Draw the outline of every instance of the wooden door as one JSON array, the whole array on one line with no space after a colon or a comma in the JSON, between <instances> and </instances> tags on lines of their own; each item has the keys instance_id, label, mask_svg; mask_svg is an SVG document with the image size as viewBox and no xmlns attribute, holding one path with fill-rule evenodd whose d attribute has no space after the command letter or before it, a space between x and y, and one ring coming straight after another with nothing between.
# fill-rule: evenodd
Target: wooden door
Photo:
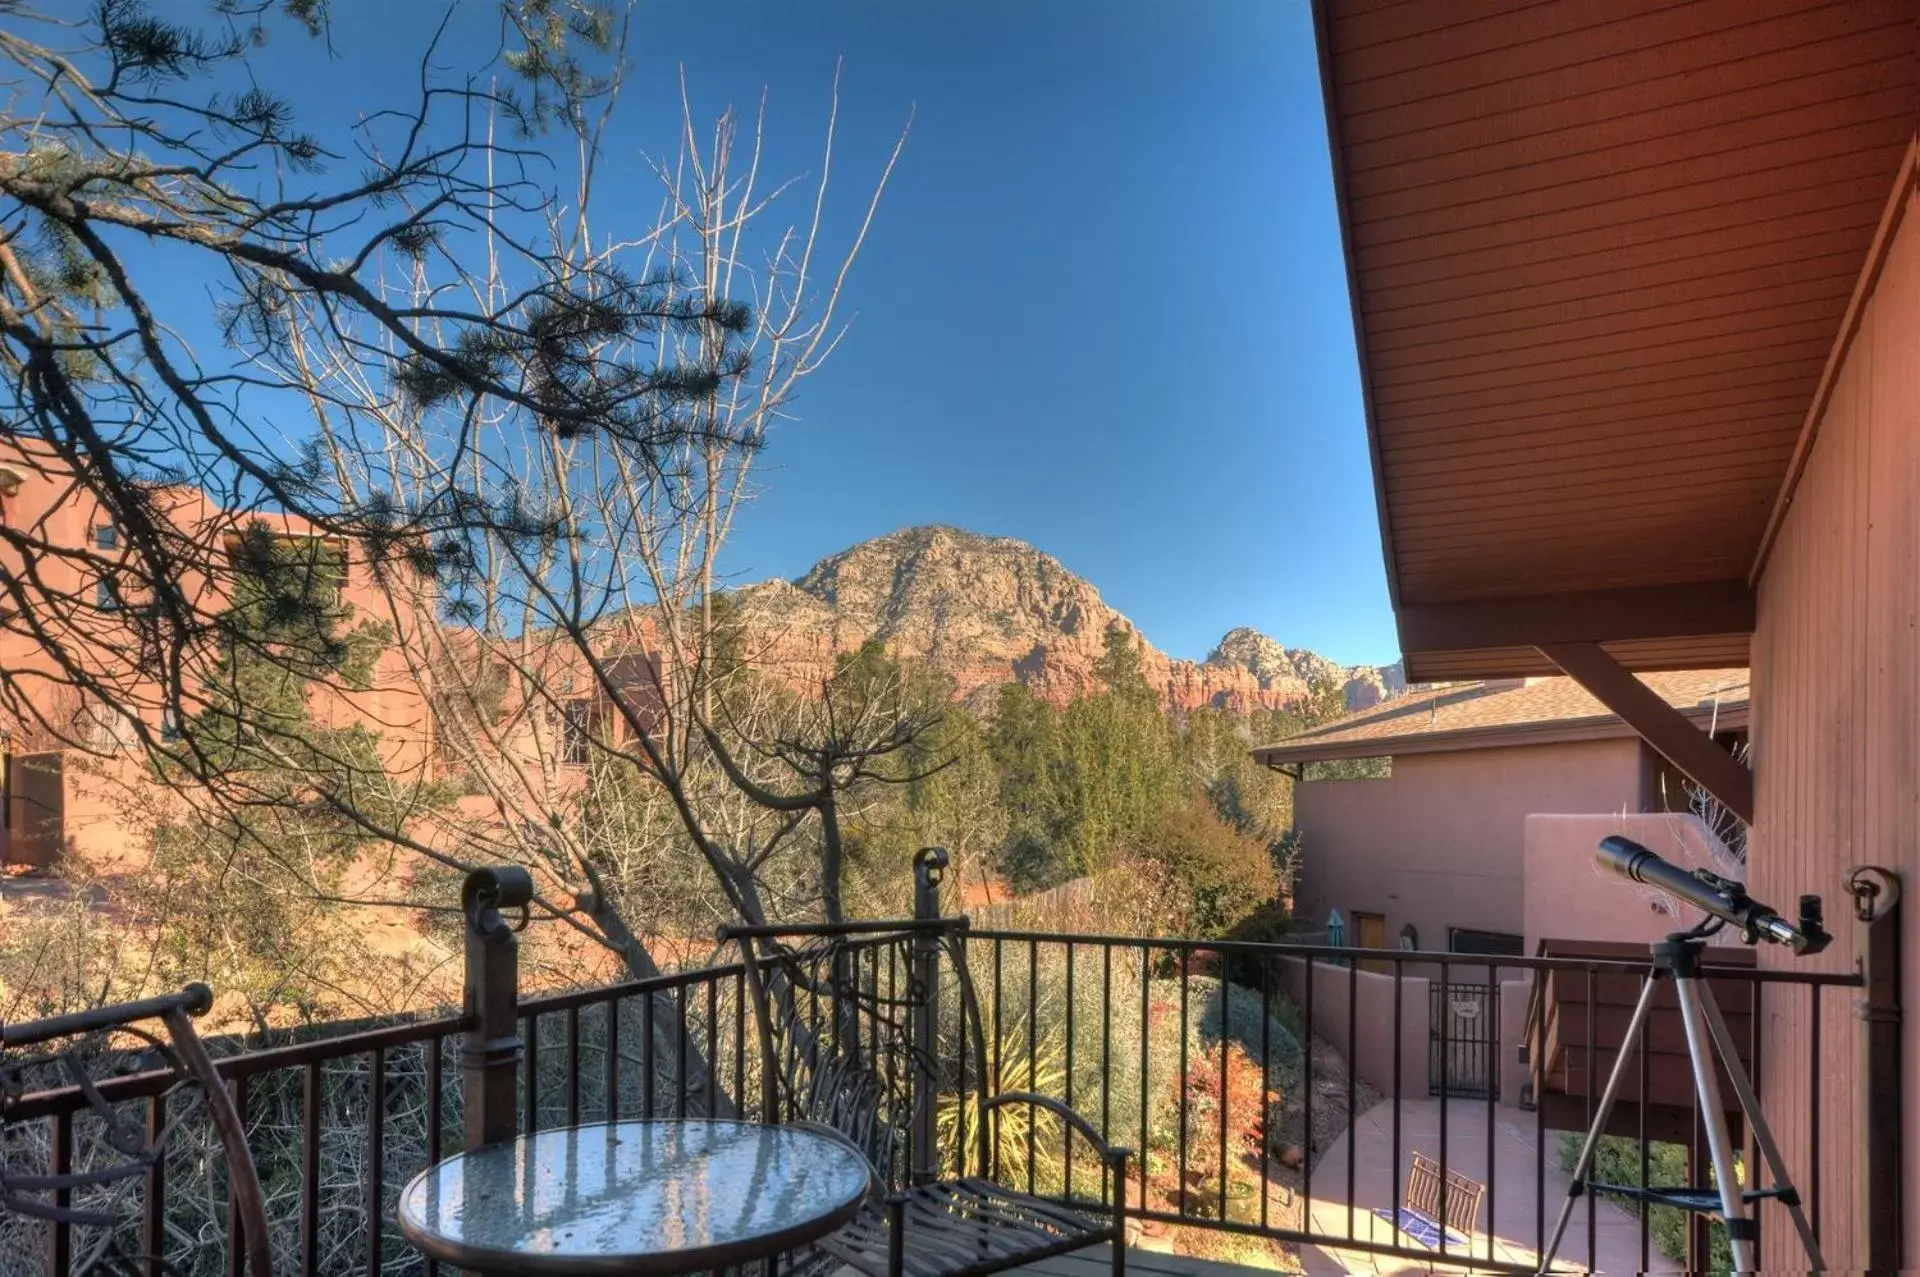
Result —
<instances>
[{"instance_id":1,"label":"wooden door","mask_svg":"<svg viewBox=\"0 0 1920 1277\"><path fill-rule=\"evenodd\" d=\"M1353 944L1360 948L1383 949L1388 947L1385 916L1380 914L1356 911L1353 915L1355 934ZM1388 963L1380 960L1366 960L1359 963L1362 969L1386 974L1389 969Z\"/></svg>"}]
</instances>

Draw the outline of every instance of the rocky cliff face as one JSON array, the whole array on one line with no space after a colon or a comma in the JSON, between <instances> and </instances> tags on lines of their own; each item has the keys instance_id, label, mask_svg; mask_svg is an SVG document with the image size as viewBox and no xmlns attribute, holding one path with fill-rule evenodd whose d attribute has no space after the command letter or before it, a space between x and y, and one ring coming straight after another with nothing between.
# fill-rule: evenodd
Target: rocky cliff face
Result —
<instances>
[{"instance_id":1,"label":"rocky cliff face","mask_svg":"<svg viewBox=\"0 0 1920 1277\"><path fill-rule=\"evenodd\" d=\"M1065 700L1090 689L1109 627L1139 636L1136 626L1102 600L1094 587L1036 548L1015 539L982 536L945 526L909 528L868 541L823 560L796 582L773 580L734 591L750 659L799 683L818 681L836 656L876 637L898 658L926 660L953 676L958 694L972 700L1015 678L1054 700ZM1235 629L1205 663L1171 659L1142 639L1142 670L1168 703L1184 709L1208 704L1240 711L1282 707L1307 696L1309 679L1330 677L1343 683L1350 707L1371 704L1402 686L1396 667L1342 667L1248 629Z\"/></svg>"},{"instance_id":2,"label":"rocky cliff face","mask_svg":"<svg viewBox=\"0 0 1920 1277\"><path fill-rule=\"evenodd\" d=\"M1342 687L1348 710L1368 708L1407 690L1403 670L1399 662L1386 666L1342 666L1307 649L1286 648L1268 636L1245 626L1228 631L1207 659L1207 666L1250 671L1263 690L1274 688L1296 689L1299 696L1315 683L1336 683Z\"/></svg>"}]
</instances>

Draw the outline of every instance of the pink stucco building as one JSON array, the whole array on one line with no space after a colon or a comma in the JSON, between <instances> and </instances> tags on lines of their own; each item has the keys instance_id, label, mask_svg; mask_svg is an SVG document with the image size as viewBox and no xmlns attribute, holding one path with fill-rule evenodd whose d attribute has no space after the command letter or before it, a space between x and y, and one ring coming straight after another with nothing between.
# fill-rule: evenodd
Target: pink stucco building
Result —
<instances>
[{"instance_id":1,"label":"pink stucco building","mask_svg":"<svg viewBox=\"0 0 1920 1277\"><path fill-rule=\"evenodd\" d=\"M1538 677L1439 686L1347 716L1256 751L1262 763L1297 775L1294 822L1302 837L1303 863L1297 897L1301 914L1319 929L1337 909L1349 944L1436 950L1520 953L1542 938L1605 938L1580 931L1573 906L1589 890L1591 841L1575 865L1557 861L1558 846L1537 831L1529 853L1529 817L1541 815L1608 817L1687 810L1688 791L1672 768L1628 725L1568 677ZM1665 700L1729 748L1744 741L1747 723L1747 671L1727 669L1650 674L1643 680ZM1364 758L1390 758L1389 775L1345 780L1324 764ZM1561 898L1570 905L1565 925L1546 921ZM1529 893L1538 919L1528 925Z\"/></svg>"}]
</instances>

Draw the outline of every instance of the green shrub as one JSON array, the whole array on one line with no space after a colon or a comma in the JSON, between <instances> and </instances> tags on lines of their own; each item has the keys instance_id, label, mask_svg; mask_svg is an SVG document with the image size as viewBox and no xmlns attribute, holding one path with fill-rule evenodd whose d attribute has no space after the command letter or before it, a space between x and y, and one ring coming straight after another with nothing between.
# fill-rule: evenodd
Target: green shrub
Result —
<instances>
[{"instance_id":1,"label":"green shrub","mask_svg":"<svg viewBox=\"0 0 1920 1277\"><path fill-rule=\"evenodd\" d=\"M1221 820L1204 797L1165 812L1155 824L1146 854L1166 864L1191 902L1190 934L1204 937L1223 936L1262 906L1279 898L1282 885L1272 852L1263 840L1240 832Z\"/></svg>"},{"instance_id":2,"label":"green shrub","mask_svg":"<svg viewBox=\"0 0 1920 1277\"><path fill-rule=\"evenodd\" d=\"M1268 1053L1267 1088L1284 1093L1297 1083L1301 1075L1302 1054L1297 1032L1287 1022L1287 1014L1297 1014L1288 1000L1276 994L1269 998L1264 1008L1259 991L1208 977L1189 977L1189 1004L1194 1016L1193 1031L1201 1043L1210 1050L1222 1037L1242 1047L1254 1060L1260 1059L1263 1042L1263 1017L1265 1045Z\"/></svg>"},{"instance_id":3,"label":"green shrub","mask_svg":"<svg viewBox=\"0 0 1920 1277\"><path fill-rule=\"evenodd\" d=\"M1033 1064L1032 1088L1068 1102L1109 1133L1112 1142L1136 1149L1151 1173L1165 1173L1177 1155L1181 1069L1218 1056L1222 1042L1239 1047L1252 1062L1259 1059L1264 1038L1269 1062L1265 1089L1285 1096L1301 1077L1300 1039L1288 1023L1294 1009L1275 991L1264 1011L1260 992L1203 975L1187 975L1183 1009L1180 980L1163 963L1164 951L1148 963L1137 948L1078 949L1070 982L1064 945L1002 945L997 973L992 948L983 943L971 946L971 968L982 1006L989 1069L998 1088L1028 1089L1030 1051ZM1035 1170L1037 1184L1059 1179L1064 1133L1051 1118L1038 1119ZM1025 1127L1010 1127L1003 1137L1003 1168L1011 1166L1024 1185ZM958 998L942 998L946 1014L942 1058L955 1058ZM1074 1189L1085 1193L1098 1184L1099 1167L1082 1163L1075 1141ZM1243 1088L1251 1099L1258 1088L1233 1084L1236 1099ZM1007 1138L1020 1147L1007 1153Z\"/></svg>"},{"instance_id":4,"label":"green shrub","mask_svg":"<svg viewBox=\"0 0 1920 1277\"><path fill-rule=\"evenodd\" d=\"M1283 944L1295 942L1298 923L1292 916L1290 903L1283 899L1264 904L1233 925L1225 938L1239 942L1258 944ZM1226 971L1228 978L1236 983L1252 988L1261 987L1263 966L1268 987L1278 989L1281 984L1281 969L1278 959L1245 952L1232 952L1227 955ZM1282 1000L1276 994L1276 1003Z\"/></svg>"},{"instance_id":5,"label":"green shrub","mask_svg":"<svg viewBox=\"0 0 1920 1277\"><path fill-rule=\"evenodd\" d=\"M1156 1132L1173 1130L1177 1119L1165 1111L1165 1100L1180 1069L1181 1046L1177 987L1145 969L1139 949L1117 948L1110 953L1110 971L1103 971L1098 954L1081 948L1069 983L1064 945L1041 944L1030 953L1025 946L1004 946L997 974L989 947L974 946L970 963L980 1002L990 1070L1006 1085L1028 1090L1029 1043L1035 1066L1032 1088L1067 1102L1107 1131L1112 1143L1148 1152ZM1202 1049L1196 1037L1188 1036L1188 1058L1197 1058ZM1076 1162L1075 1191L1097 1180L1081 1180L1082 1169ZM948 1011L948 1042L958 1028ZM957 1008L958 998L944 998L942 1008ZM1143 1125L1141 1107L1143 1095L1148 1105Z\"/></svg>"},{"instance_id":6,"label":"green shrub","mask_svg":"<svg viewBox=\"0 0 1920 1277\"><path fill-rule=\"evenodd\" d=\"M1592 1182L1622 1185L1640 1184L1640 1156L1638 1139L1608 1135L1599 1142L1589 1176ZM1686 1256L1689 1214L1674 1206L1654 1205L1648 1208L1648 1235L1655 1248L1668 1259L1681 1260ZM1649 1142L1646 1184L1655 1187L1686 1186L1690 1181L1685 1147L1667 1142ZM1731 1272L1732 1258L1723 1223L1710 1224L1710 1272ZM1585 1135L1571 1132L1560 1135L1558 1162L1562 1170L1571 1173L1577 1165ZM1638 1203L1618 1194L1601 1194L1631 1212L1637 1212Z\"/></svg>"},{"instance_id":7,"label":"green shrub","mask_svg":"<svg viewBox=\"0 0 1920 1277\"><path fill-rule=\"evenodd\" d=\"M1060 1194L1064 1189L1063 1153L1068 1147L1066 1129L1057 1117L1038 1107L1014 1104L995 1110L988 1120L989 1170L1007 1184L1018 1186L1032 1185L1037 1193ZM988 1042L985 1086L988 1096L1014 1091L1030 1091L1045 1095L1063 1095L1066 1073L1061 1044L1055 1039L1037 1040L1029 1056L1023 1026L1005 1027L998 1042ZM971 1099L950 1091L937 1097L938 1142L941 1149L960 1150L962 1137L978 1139ZM1077 1157L1085 1150L1074 1148Z\"/></svg>"}]
</instances>

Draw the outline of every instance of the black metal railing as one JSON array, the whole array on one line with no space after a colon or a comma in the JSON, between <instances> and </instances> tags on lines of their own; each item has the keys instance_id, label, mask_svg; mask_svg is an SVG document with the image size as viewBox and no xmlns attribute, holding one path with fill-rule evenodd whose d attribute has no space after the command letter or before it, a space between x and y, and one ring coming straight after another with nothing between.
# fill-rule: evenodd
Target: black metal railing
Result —
<instances>
[{"instance_id":1,"label":"black metal railing","mask_svg":"<svg viewBox=\"0 0 1920 1277\"><path fill-rule=\"evenodd\" d=\"M1608 1062L1608 988L1646 978L1648 960L1401 952L1344 947L968 929L963 942L979 999L989 1090L1044 1093L1089 1118L1107 1141L1135 1149L1126 1213L1156 1225L1219 1230L1282 1242L1499 1271L1530 1271L1565 1196L1560 1150L1543 1109L1559 1111L1562 1131L1590 1118ZM247 1124L268 1205L277 1263L302 1274L433 1272L392 1227L394 1198L405 1179L453 1149L583 1120L761 1112L762 1071L743 967L734 963L576 992L521 999L511 917L521 885L503 871L470 892L464 1012L225 1057L217 1063ZM1746 992L1751 1063L1762 1070L1761 1019L1791 1010L1808 1024L1803 1093L1787 1099L1806 1116L1796 1168L1816 1229L1857 1204L1824 1200L1821 1027L1844 1024L1863 974L1745 968L1713 971ZM188 1273L237 1272L242 1251L211 1140L191 1140L147 1173L131 1213L142 1247ZM992 1170L1015 1187L1080 1203L1111 1202L1112 1188L1065 1131L1032 1114L992 1137ZM5 1157L37 1156L50 1169L86 1162L86 1098L70 1086L23 1097L10 1108ZM1415 1237L1399 1216L1415 1151L1439 1165L1435 1217L1457 1218L1457 1174L1487 1186L1467 1236ZM163 1074L138 1071L100 1085L112 1102L143 1106L150 1131L167 1126ZM1601 1204L1588 1194L1562 1257L1599 1267ZM1644 1186L1664 1130L1641 1103L1629 1144ZM46 1271L66 1277L64 1226L46 1225L31 1242ZM1637 1204L1635 1268L1655 1265L1653 1216ZM926 1025L934 1059L962 1044L949 1023ZM1653 1098L1655 1058L1642 1038L1636 1095ZM1707 1266L1709 1238L1696 1228L1687 1237L1689 1267ZM910 1132L913 1165L920 1166L937 1104L926 1103L927 1132ZM905 973L876 963L860 977L875 990ZM1679 1135L1699 1166L1697 1111ZM1865 1069L1898 1068L1868 1046ZM966 1080L965 1062L933 1072Z\"/></svg>"},{"instance_id":2,"label":"black metal railing","mask_svg":"<svg viewBox=\"0 0 1920 1277\"><path fill-rule=\"evenodd\" d=\"M467 1010L461 1013L225 1056L215 1062L244 1121L267 1201L276 1271L307 1275L433 1273L437 1269L401 1238L394 1223L394 1201L408 1177L469 1141L585 1121L731 1112L731 1096L746 1093L754 1066L742 967L725 965L523 1000L518 995L512 932L495 912L476 914L469 931ZM186 1128L132 1189L138 1200L125 1203L131 1253L150 1256L149 1273L240 1274L241 1224L227 1193L211 1133ZM5 1157L40 1157L38 1169L85 1168L90 1132L89 1102L78 1086L65 1086L22 1096L9 1107ZM66 1277L73 1252L69 1225L18 1220L0 1255L0 1269ZM168 1072L144 1069L101 1081L97 1089L112 1105L142 1105L148 1131L166 1129Z\"/></svg>"},{"instance_id":3,"label":"black metal railing","mask_svg":"<svg viewBox=\"0 0 1920 1277\"><path fill-rule=\"evenodd\" d=\"M1500 956L988 930L968 935L994 1071L1003 1084L1049 1092L1094 1118L1104 1137L1137 1149L1128 1214L1163 1224L1236 1232L1282 1242L1510 1272L1532 1272L1567 1192L1561 1138L1586 1130L1610 1065L1604 993L1610 983L1637 987L1651 969L1648 959ZM1759 1069L1761 1018L1797 998L1813 1031L1804 1043L1806 1137L1800 1190L1815 1221L1823 1217L1819 1024L1842 1022L1862 974L1749 968L1713 968L1713 981L1746 992L1749 1055ZM1471 1235L1415 1237L1399 1219L1415 1151L1439 1163L1436 1218L1450 1218L1451 1172L1464 1172L1487 1187ZM1679 1141L1694 1168L1706 1165L1697 1103L1687 1089L1684 1137L1660 1124L1664 1103L1622 1107L1637 1125L1626 1137L1646 1188L1656 1146ZM1587 1194L1560 1254L1566 1262L1601 1265L1602 1200ZM1071 1157L1034 1157L1032 1125L1022 1188L1077 1197ZM1572 1084L1553 1096L1563 1135L1552 1135L1537 1100L1553 1082L1545 1055L1555 1034L1581 1043L1559 1053ZM1645 1201L1628 1207L1637 1235L1629 1266L1642 1271L1661 1263ZM1538 994L1555 981L1584 1024L1556 1026L1553 1005ZM1708 1268L1710 1237L1695 1228L1683 1257L1690 1268ZM1655 1100L1646 1038L1640 1040L1637 1094ZM1315 1112L1342 1107L1331 1140L1315 1142ZM1251 1118L1239 1113L1231 1087L1262 1087ZM1283 1139L1301 1149L1298 1172L1277 1163ZM1331 1052L1345 1066L1313 1081ZM1526 1010L1518 1022L1499 1023L1503 1006ZM1360 1098L1369 1089L1380 1096L1366 1113Z\"/></svg>"}]
</instances>

